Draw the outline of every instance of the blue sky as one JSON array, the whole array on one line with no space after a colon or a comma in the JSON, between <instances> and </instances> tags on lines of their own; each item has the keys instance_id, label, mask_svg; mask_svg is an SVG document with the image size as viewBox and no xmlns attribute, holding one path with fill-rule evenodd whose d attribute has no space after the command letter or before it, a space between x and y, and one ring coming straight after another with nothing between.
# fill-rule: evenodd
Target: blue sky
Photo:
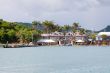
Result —
<instances>
[{"instance_id":1,"label":"blue sky","mask_svg":"<svg viewBox=\"0 0 110 73\"><path fill-rule=\"evenodd\" d=\"M42 21L46 20L50 20L55 22L57 24L63 25L68 24L72 25L73 22L79 22L82 27L94 30L99 30L107 26L108 25L110 25L110 0L0 0L0 18L4 19L5 20L11 21L26 22L32 22L34 20Z\"/></svg>"}]
</instances>

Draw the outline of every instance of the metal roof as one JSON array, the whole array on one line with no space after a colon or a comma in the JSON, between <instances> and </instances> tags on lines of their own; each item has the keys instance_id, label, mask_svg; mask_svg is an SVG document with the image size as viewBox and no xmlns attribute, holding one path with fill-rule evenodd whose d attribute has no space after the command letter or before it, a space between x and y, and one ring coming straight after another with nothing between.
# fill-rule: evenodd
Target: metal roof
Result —
<instances>
[{"instance_id":1,"label":"metal roof","mask_svg":"<svg viewBox=\"0 0 110 73\"><path fill-rule=\"evenodd\" d=\"M100 32L99 31L98 36L105 35L110 36L110 32Z\"/></svg>"}]
</instances>

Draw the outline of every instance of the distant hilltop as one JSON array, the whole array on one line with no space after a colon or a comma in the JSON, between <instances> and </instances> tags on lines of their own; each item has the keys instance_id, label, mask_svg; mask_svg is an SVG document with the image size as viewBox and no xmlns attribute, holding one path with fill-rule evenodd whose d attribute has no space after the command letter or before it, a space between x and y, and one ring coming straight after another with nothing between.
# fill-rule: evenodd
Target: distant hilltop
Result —
<instances>
[{"instance_id":1,"label":"distant hilltop","mask_svg":"<svg viewBox=\"0 0 110 73\"><path fill-rule=\"evenodd\" d=\"M108 26L98 32L110 32L110 25L108 25Z\"/></svg>"}]
</instances>

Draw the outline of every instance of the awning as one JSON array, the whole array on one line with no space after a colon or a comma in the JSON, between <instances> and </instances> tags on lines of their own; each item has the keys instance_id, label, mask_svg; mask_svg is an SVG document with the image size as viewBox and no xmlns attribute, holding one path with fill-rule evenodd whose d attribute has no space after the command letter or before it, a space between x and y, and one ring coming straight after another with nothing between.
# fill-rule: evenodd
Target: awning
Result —
<instances>
[{"instance_id":1,"label":"awning","mask_svg":"<svg viewBox=\"0 0 110 73\"><path fill-rule=\"evenodd\" d=\"M52 43L57 42L51 39L42 39L36 42L41 43Z\"/></svg>"},{"instance_id":2,"label":"awning","mask_svg":"<svg viewBox=\"0 0 110 73\"><path fill-rule=\"evenodd\" d=\"M79 43L83 43L85 41L81 40L78 40L75 42Z\"/></svg>"}]
</instances>

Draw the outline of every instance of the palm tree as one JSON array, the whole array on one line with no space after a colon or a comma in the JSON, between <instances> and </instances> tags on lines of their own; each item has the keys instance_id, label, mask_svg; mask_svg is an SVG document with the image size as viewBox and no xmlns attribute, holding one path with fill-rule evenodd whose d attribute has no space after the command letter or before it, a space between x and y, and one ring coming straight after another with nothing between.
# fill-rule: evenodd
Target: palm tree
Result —
<instances>
[{"instance_id":1,"label":"palm tree","mask_svg":"<svg viewBox=\"0 0 110 73\"><path fill-rule=\"evenodd\" d=\"M64 31L69 32L70 28L72 28L68 25L64 25L63 27Z\"/></svg>"},{"instance_id":2,"label":"palm tree","mask_svg":"<svg viewBox=\"0 0 110 73\"><path fill-rule=\"evenodd\" d=\"M96 34L94 33L89 35L91 39L95 40L96 38Z\"/></svg>"},{"instance_id":3,"label":"palm tree","mask_svg":"<svg viewBox=\"0 0 110 73\"><path fill-rule=\"evenodd\" d=\"M80 28L80 32L81 34L85 34L86 32L84 28Z\"/></svg>"},{"instance_id":4,"label":"palm tree","mask_svg":"<svg viewBox=\"0 0 110 73\"><path fill-rule=\"evenodd\" d=\"M76 32L77 31L79 27L79 23L75 23L77 22L73 23L73 27L72 25L73 29L73 32Z\"/></svg>"},{"instance_id":5,"label":"palm tree","mask_svg":"<svg viewBox=\"0 0 110 73\"><path fill-rule=\"evenodd\" d=\"M54 29L54 23L52 21L48 21L46 19L43 23L43 24L45 28L46 33L49 33L53 31Z\"/></svg>"},{"instance_id":6,"label":"palm tree","mask_svg":"<svg viewBox=\"0 0 110 73\"><path fill-rule=\"evenodd\" d=\"M32 24L33 29L39 28L37 27L42 24L41 23L40 21L39 21L33 21Z\"/></svg>"},{"instance_id":7,"label":"palm tree","mask_svg":"<svg viewBox=\"0 0 110 73\"><path fill-rule=\"evenodd\" d=\"M61 31L60 28L61 27L57 24L58 25L54 25L54 31Z\"/></svg>"}]
</instances>

